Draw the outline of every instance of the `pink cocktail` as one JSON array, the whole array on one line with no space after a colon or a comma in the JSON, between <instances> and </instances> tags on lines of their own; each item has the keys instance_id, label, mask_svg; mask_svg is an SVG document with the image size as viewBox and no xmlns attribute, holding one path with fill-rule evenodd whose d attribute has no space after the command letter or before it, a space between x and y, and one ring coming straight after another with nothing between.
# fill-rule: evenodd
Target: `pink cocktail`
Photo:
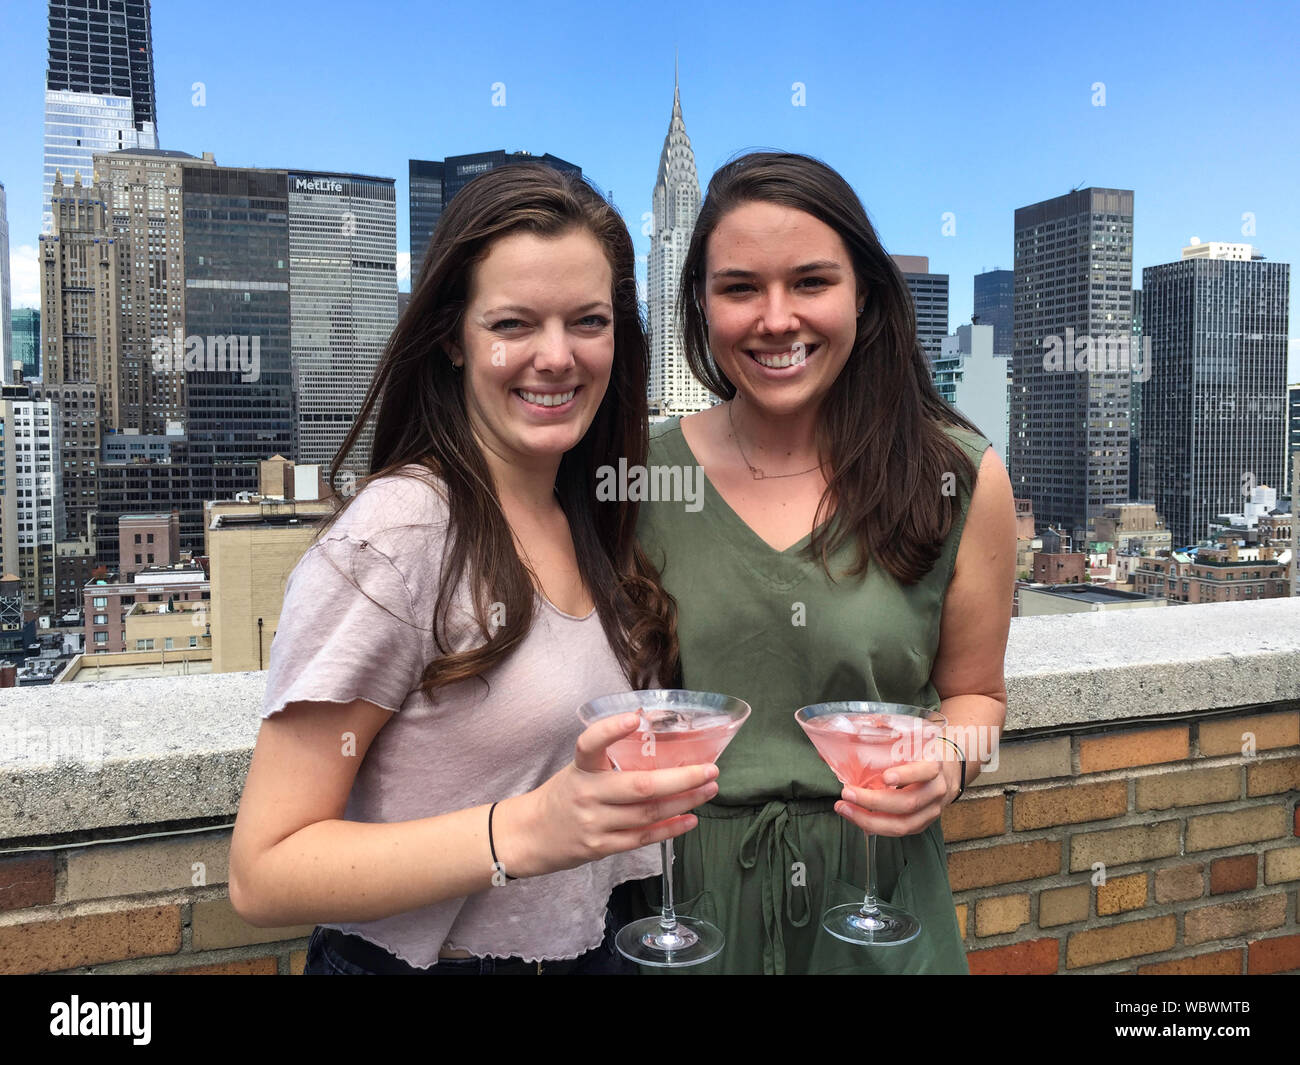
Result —
<instances>
[{"instance_id":1,"label":"pink cocktail","mask_svg":"<svg viewBox=\"0 0 1300 1065\"><path fill-rule=\"evenodd\" d=\"M921 760L927 736L925 719L900 715L865 713L859 714L837 713L809 719L804 726L807 736L841 782L852 787L866 789L887 787L883 780L884 771L902 762Z\"/></svg>"},{"instance_id":2,"label":"pink cocktail","mask_svg":"<svg viewBox=\"0 0 1300 1065\"><path fill-rule=\"evenodd\" d=\"M715 762L751 712L747 702L722 694L672 689L623 692L594 699L578 709L584 726L614 714L636 712L641 717L636 731L610 745L605 752L617 770L630 772L673 768ZM698 964L718 956L726 941L718 926L702 919L676 913L672 893L672 839L660 842L663 870L663 905L660 915L636 920L621 928L614 939L618 951L633 962L658 967L677 967Z\"/></svg>"},{"instance_id":3,"label":"pink cocktail","mask_svg":"<svg viewBox=\"0 0 1300 1065\"><path fill-rule=\"evenodd\" d=\"M653 709L638 708L642 719L636 732L613 744L606 750L611 760L620 771L673 768L713 762L726 746L742 722L733 717L707 710Z\"/></svg>"},{"instance_id":4,"label":"pink cocktail","mask_svg":"<svg viewBox=\"0 0 1300 1065\"><path fill-rule=\"evenodd\" d=\"M887 768L912 762L935 761L941 757L942 731L947 719L939 712L905 704L873 702L833 702L803 707L794 714L797 722L841 783L857 789L882 789L890 787L882 778ZM876 893L876 837L867 832L868 884L864 903L833 906L822 915L823 928L839 939L861 945L883 946L907 943L920 934L921 920L904 908L881 902Z\"/></svg>"}]
</instances>

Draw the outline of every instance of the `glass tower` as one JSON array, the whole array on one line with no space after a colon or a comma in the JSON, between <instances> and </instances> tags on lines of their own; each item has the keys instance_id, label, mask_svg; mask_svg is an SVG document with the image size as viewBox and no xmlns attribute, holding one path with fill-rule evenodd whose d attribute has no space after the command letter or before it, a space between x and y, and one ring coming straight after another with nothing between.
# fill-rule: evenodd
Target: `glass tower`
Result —
<instances>
[{"instance_id":1,"label":"glass tower","mask_svg":"<svg viewBox=\"0 0 1300 1065\"><path fill-rule=\"evenodd\" d=\"M537 157L525 151L506 153L504 149L458 156L449 156L443 161L409 160L410 279L413 292L418 281L428 245L443 209L460 189L475 177L492 169L514 162L540 162L561 171L581 176L581 168L549 153Z\"/></svg>"},{"instance_id":2,"label":"glass tower","mask_svg":"<svg viewBox=\"0 0 1300 1065\"><path fill-rule=\"evenodd\" d=\"M206 499L232 498L237 492L259 490L259 461L277 454L296 459L295 408L291 374L288 197L285 171L192 165L183 168L185 310L186 358L196 365L186 365L186 432L196 477L207 478Z\"/></svg>"},{"instance_id":3,"label":"glass tower","mask_svg":"<svg viewBox=\"0 0 1300 1065\"><path fill-rule=\"evenodd\" d=\"M23 380L31 380L40 376L40 311L33 308L15 308L11 313L13 348L12 360L22 364Z\"/></svg>"},{"instance_id":4,"label":"glass tower","mask_svg":"<svg viewBox=\"0 0 1300 1065\"><path fill-rule=\"evenodd\" d=\"M57 169L69 184L78 170L86 184L93 182L93 154L129 148L157 148L156 113L149 0L49 0L48 60L45 105L44 185L42 230L49 233L53 225L49 204Z\"/></svg>"},{"instance_id":5,"label":"glass tower","mask_svg":"<svg viewBox=\"0 0 1300 1065\"><path fill-rule=\"evenodd\" d=\"M1010 356L1012 349L1014 270L995 269L975 275L973 311L978 318L978 323L990 325L994 328L993 351L995 355Z\"/></svg>"}]
</instances>

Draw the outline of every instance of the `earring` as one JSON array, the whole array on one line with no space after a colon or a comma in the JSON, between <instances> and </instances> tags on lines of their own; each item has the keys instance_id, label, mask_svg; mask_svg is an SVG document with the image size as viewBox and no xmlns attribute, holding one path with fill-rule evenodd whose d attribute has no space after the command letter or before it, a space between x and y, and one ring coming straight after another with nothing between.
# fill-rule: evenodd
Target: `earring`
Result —
<instances>
[{"instance_id":1,"label":"earring","mask_svg":"<svg viewBox=\"0 0 1300 1065\"><path fill-rule=\"evenodd\" d=\"M860 316L864 313L865 306L858 308L857 315Z\"/></svg>"}]
</instances>

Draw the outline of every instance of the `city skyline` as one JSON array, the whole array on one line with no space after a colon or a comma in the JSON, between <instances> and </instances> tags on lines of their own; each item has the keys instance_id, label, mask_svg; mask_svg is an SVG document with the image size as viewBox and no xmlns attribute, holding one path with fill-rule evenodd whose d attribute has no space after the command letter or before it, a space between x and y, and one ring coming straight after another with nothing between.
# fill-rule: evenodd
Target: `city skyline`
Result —
<instances>
[{"instance_id":1,"label":"city skyline","mask_svg":"<svg viewBox=\"0 0 1300 1065\"><path fill-rule=\"evenodd\" d=\"M220 21L177 7L152 12L160 147L197 154L210 150L220 165L368 173L397 179L398 246L406 262L409 159L535 146L582 162L584 172L614 199L633 234L644 280L649 241L639 222L651 207L652 177L672 99L673 48L680 52L681 92L703 185L725 160L752 147L774 147L816 155L841 171L858 192L890 253L927 255L933 271L951 275L950 331L971 318L974 273L1011 265L1014 209L1091 185L1135 190L1134 270L1176 260L1190 239L1252 242L1270 261L1300 259L1300 218L1288 207L1295 148L1270 132L1284 127L1298 97L1285 44L1300 15L1278 4L1232 13L1232 39L1250 44L1249 59L1217 62L1214 82L1186 58L1223 35L1226 18L1210 5L1181 6L1173 23L1159 9L1140 12L1102 57L1041 47L1068 29L1064 14L966 11L949 7L890 15L889 46L864 66L845 41L872 38L871 14L807 7L796 22L772 4L741 21L670 4L649 28L629 14L589 6L560 21L517 7L504 17L530 44L525 52L492 35L503 13L462 13L457 30L476 47L450 51L426 94L398 92L382 78L322 77L318 59L346 42L352 69L410 69L428 42L445 40L432 12L397 7L369 33L331 17L342 5L318 4L310 25L258 9L259 35L240 37L242 2L235 2ZM47 59L45 5L30 5L10 15L9 62L0 79L11 105L0 120L14 265L14 307L36 306L35 247L39 227L43 107L36 89ZM638 61L595 53L571 32L586 12L600 17L602 41L625 42ZM781 57L772 64L766 31L781 12ZM1288 380L1300 380L1300 342L1291 340ZM960 133L936 137L937 116ZM769 57L754 76L754 55Z\"/></svg>"}]
</instances>

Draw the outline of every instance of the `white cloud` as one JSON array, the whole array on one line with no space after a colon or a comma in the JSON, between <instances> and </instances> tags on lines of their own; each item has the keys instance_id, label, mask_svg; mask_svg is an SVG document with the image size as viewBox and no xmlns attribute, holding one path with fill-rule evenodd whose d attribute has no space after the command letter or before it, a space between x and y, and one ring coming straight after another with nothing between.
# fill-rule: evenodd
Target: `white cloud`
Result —
<instances>
[{"instance_id":1,"label":"white cloud","mask_svg":"<svg viewBox=\"0 0 1300 1065\"><path fill-rule=\"evenodd\" d=\"M400 289L404 284L406 289L409 289L410 275L410 256L409 252L397 252L396 265L397 281Z\"/></svg>"},{"instance_id":2,"label":"white cloud","mask_svg":"<svg viewBox=\"0 0 1300 1065\"><path fill-rule=\"evenodd\" d=\"M35 246L24 244L10 250L11 300L12 308L40 308L38 250Z\"/></svg>"}]
</instances>

